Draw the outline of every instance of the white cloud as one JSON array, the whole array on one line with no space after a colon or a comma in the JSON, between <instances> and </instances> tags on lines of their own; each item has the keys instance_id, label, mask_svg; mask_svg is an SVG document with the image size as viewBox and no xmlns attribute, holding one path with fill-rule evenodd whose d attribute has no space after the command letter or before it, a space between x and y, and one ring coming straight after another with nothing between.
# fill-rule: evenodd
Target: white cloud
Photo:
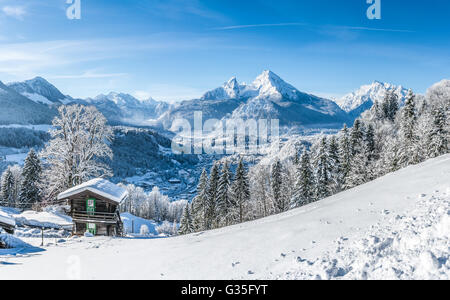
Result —
<instances>
[{"instance_id":1,"label":"white cloud","mask_svg":"<svg viewBox=\"0 0 450 300\"><path fill-rule=\"evenodd\" d=\"M54 79L87 79L100 78L104 78L121 77L129 75L125 73L99 73L91 71L88 71L81 74L67 75L60 75L50 76L47 78Z\"/></svg>"},{"instance_id":2,"label":"white cloud","mask_svg":"<svg viewBox=\"0 0 450 300\"><path fill-rule=\"evenodd\" d=\"M151 97L158 100L167 102L172 103L178 102L184 100L195 99L200 98L204 91L195 88L173 84L163 83L155 83L148 86L146 90L142 91L137 91L132 94L138 99L143 100L147 99Z\"/></svg>"},{"instance_id":3,"label":"white cloud","mask_svg":"<svg viewBox=\"0 0 450 300\"><path fill-rule=\"evenodd\" d=\"M135 91L133 94L133 96L139 100L146 100L150 98L151 98L151 94L149 92L143 91Z\"/></svg>"},{"instance_id":4,"label":"white cloud","mask_svg":"<svg viewBox=\"0 0 450 300\"><path fill-rule=\"evenodd\" d=\"M343 30L366 31L375 31L388 32L411 33L415 31L399 29L382 28L368 27L344 26L318 26L305 23L293 22L291 23L283 23L261 24L249 24L229 26L213 28L215 30L233 30L253 28L270 27L309 27L317 30L330 29L330 28L334 30L338 29Z\"/></svg>"},{"instance_id":5,"label":"white cloud","mask_svg":"<svg viewBox=\"0 0 450 300\"><path fill-rule=\"evenodd\" d=\"M22 6L4 6L2 9L2 11L5 15L16 18L17 19L22 20L25 15L27 14L26 9Z\"/></svg>"}]
</instances>

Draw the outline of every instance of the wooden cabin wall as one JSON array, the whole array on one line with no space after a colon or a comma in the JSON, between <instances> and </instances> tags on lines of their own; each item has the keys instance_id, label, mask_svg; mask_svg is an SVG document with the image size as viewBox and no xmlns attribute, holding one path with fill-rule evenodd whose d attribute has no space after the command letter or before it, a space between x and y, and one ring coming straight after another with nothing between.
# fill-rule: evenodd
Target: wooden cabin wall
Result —
<instances>
[{"instance_id":1,"label":"wooden cabin wall","mask_svg":"<svg viewBox=\"0 0 450 300\"><path fill-rule=\"evenodd\" d=\"M84 232L85 234L87 228L87 224L83 223L75 223L74 232L75 235L84 235Z\"/></svg>"},{"instance_id":2,"label":"wooden cabin wall","mask_svg":"<svg viewBox=\"0 0 450 300\"><path fill-rule=\"evenodd\" d=\"M115 213L117 209L117 204L113 204L102 199L97 195L95 195L91 193L83 193L78 195L77 195L70 198L71 202L72 212L74 211L85 212L86 210L86 200L89 198L94 198L97 200L96 203L96 212L113 213Z\"/></svg>"},{"instance_id":3,"label":"wooden cabin wall","mask_svg":"<svg viewBox=\"0 0 450 300\"><path fill-rule=\"evenodd\" d=\"M118 206L115 202L111 200L91 192L86 191L79 194L72 196L68 199L71 206L71 213L78 212L83 213L87 211L86 202L88 198L96 198L96 212L101 213L116 213ZM114 234L116 225L108 224L97 223L97 235L104 236L110 236ZM75 224L73 233L76 235L83 235L87 230L87 224L82 222L81 223L74 220Z\"/></svg>"},{"instance_id":4,"label":"wooden cabin wall","mask_svg":"<svg viewBox=\"0 0 450 300\"><path fill-rule=\"evenodd\" d=\"M114 231L114 226L113 226L109 224L97 224L97 235L104 236L109 236L113 235ZM87 230L87 224L85 223L75 223L74 234L77 235L84 235L84 234Z\"/></svg>"}]
</instances>

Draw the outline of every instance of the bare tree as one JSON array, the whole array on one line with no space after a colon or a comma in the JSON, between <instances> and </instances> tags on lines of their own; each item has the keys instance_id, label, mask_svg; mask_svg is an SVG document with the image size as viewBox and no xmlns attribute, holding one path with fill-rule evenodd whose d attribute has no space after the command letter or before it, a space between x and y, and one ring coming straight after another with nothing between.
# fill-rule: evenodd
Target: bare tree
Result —
<instances>
[{"instance_id":1,"label":"bare tree","mask_svg":"<svg viewBox=\"0 0 450 300\"><path fill-rule=\"evenodd\" d=\"M53 200L59 192L85 182L93 177L106 176L112 175L110 168L103 162L106 159L112 159L113 154L109 144L112 140L113 134L111 127L107 126L106 119L95 107L78 105L58 107L59 115L53 121L54 128L51 132L52 139L41 153L45 167L43 175L44 179L45 195L46 200Z\"/></svg>"}]
</instances>

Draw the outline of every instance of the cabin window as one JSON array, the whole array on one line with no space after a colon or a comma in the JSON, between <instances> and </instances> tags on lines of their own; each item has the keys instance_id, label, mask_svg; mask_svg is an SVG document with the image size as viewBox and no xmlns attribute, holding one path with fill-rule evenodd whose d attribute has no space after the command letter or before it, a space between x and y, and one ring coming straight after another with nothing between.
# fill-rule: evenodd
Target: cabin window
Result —
<instances>
[{"instance_id":1,"label":"cabin window","mask_svg":"<svg viewBox=\"0 0 450 300\"><path fill-rule=\"evenodd\" d=\"M86 204L86 211L87 211L89 215L90 213L91 215L95 214L96 208L96 199L94 198L88 198Z\"/></svg>"}]
</instances>

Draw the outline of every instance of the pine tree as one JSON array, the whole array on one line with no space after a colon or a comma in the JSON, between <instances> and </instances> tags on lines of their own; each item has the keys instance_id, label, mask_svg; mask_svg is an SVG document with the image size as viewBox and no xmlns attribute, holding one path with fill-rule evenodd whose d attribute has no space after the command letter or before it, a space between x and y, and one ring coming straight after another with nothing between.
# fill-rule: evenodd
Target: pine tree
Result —
<instances>
[{"instance_id":1,"label":"pine tree","mask_svg":"<svg viewBox=\"0 0 450 300\"><path fill-rule=\"evenodd\" d=\"M217 209L218 195L219 173L219 165L215 162L211 168L209 181L207 197L207 218L206 225L208 230L218 226L218 221Z\"/></svg>"},{"instance_id":2,"label":"pine tree","mask_svg":"<svg viewBox=\"0 0 450 300\"><path fill-rule=\"evenodd\" d=\"M362 151L364 134L362 130L362 125L361 121L359 119L355 120L354 125L351 132L351 140L350 138L351 152L354 157L356 155Z\"/></svg>"},{"instance_id":3,"label":"pine tree","mask_svg":"<svg viewBox=\"0 0 450 300\"><path fill-rule=\"evenodd\" d=\"M203 169L202 174L201 174L197 188L197 195L194 199L192 203L194 222L193 220L194 226L196 231L206 230L207 226L206 221L207 223L208 193L208 176L206 170L207 169Z\"/></svg>"},{"instance_id":4,"label":"pine tree","mask_svg":"<svg viewBox=\"0 0 450 300\"><path fill-rule=\"evenodd\" d=\"M178 232L180 235L184 235L192 233L195 231L192 220L191 215L189 208L189 203L185 208L180 223L180 227L178 231Z\"/></svg>"},{"instance_id":5,"label":"pine tree","mask_svg":"<svg viewBox=\"0 0 450 300\"><path fill-rule=\"evenodd\" d=\"M278 213L286 211L288 208L287 202L285 198L284 193L282 190L283 182L283 174L281 162L278 160L272 165L271 180L272 192L275 208Z\"/></svg>"},{"instance_id":6,"label":"pine tree","mask_svg":"<svg viewBox=\"0 0 450 300\"><path fill-rule=\"evenodd\" d=\"M417 163L419 159L418 158L416 146L417 145L416 128L417 117L416 114L415 97L412 91L410 89L406 98L405 105L402 111L402 115L400 127L400 151L401 155L400 160L400 166L407 166L410 164Z\"/></svg>"},{"instance_id":7,"label":"pine tree","mask_svg":"<svg viewBox=\"0 0 450 300\"><path fill-rule=\"evenodd\" d=\"M395 138L391 143L386 150L387 162L386 168L386 172L385 173L395 172L401 168L400 163L400 159L401 155L399 147L398 148L399 142Z\"/></svg>"},{"instance_id":8,"label":"pine tree","mask_svg":"<svg viewBox=\"0 0 450 300\"><path fill-rule=\"evenodd\" d=\"M232 216L231 216L234 205L232 201L231 192L231 184L232 176L227 162L225 162L222 167L218 187L218 202L217 204L218 214L224 222L226 227L231 224Z\"/></svg>"},{"instance_id":9,"label":"pine tree","mask_svg":"<svg viewBox=\"0 0 450 300\"><path fill-rule=\"evenodd\" d=\"M293 162L295 165L299 165L300 161L300 158L299 153L300 152L296 151Z\"/></svg>"},{"instance_id":10,"label":"pine tree","mask_svg":"<svg viewBox=\"0 0 450 300\"><path fill-rule=\"evenodd\" d=\"M376 102L375 100L374 104L371 109L372 113L376 120L382 120L383 118L383 113L382 108L377 100Z\"/></svg>"},{"instance_id":11,"label":"pine tree","mask_svg":"<svg viewBox=\"0 0 450 300\"><path fill-rule=\"evenodd\" d=\"M399 109L398 102L398 96L392 91L388 91L386 94L382 104L381 109L383 117L383 119L386 119L392 122L394 122L397 113Z\"/></svg>"},{"instance_id":12,"label":"pine tree","mask_svg":"<svg viewBox=\"0 0 450 300\"><path fill-rule=\"evenodd\" d=\"M312 168L310 158L309 152L305 149L301 158L300 163L297 170L297 179L294 196L292 200L292 207L300 207L308 204L314 202L314 177Z\"/></svg>"},{"instance_id":13,"label":"pine tree","mask_svg":"<svg viewBox=\"0 0 450 300\"><path fill-rule=\"evenodd\" d=\"M431 113L431 127L427 138L428 142L428 157L433 158L445 154L449 152L448 140L449 136L448 128L446 115L445 110L441 107L434 107Z\"/></svg>"},{"instance_id":14,"label":"pine tree","mask_svg":"<svg viewBox=\"0 0 450 300\"><path fill-rule=\"evenodd\" d=\"M3 205L11 207L15 207L14 191L14 180L13 175L10 168L9 168L2 173L1 184L1 196Z\"/></svg>"},{"instance_id":15,"label":"pine tree","mask_svg":"<svg viewBox=\"0 0 450 300\"><path fill-rule=\"evenodd\" d=\"M341 185L343 185L344 186L351 168L351 160L352 154L350 138L349 132L346 124L344 127L341 133L339 144L340 169L339 173L340 175L340 179Z\"/></svg>"},{"instance_id":16,"label":"pine tree","mask_svg":"<svg viewBox=\"0 0 450 300\"><path fill-rule=\"evenodd\" d=\"M331 195L330 186L330 169L328 153L327 148L327 139L328 138L324 137L321 142L316 160L316 167L317 173L316 177L317 181L316 190L316 199L319 200L327 197Z\"/></svg>"},{"instance_id":17,"label":"pine tree","mask_svg":"<svg viewBox=\"0 0 450 300\"><path fill-rule=\"evenodd\" d=\"M375 158L376 147L375 138L375 132L374 128L372 124L369 124L365 133L364 138L365 145L366 149L366 154L368 157L368 161L373 161Z\"/></svg>"},{"instance_id":18,"label":"pine tree","mask_svg":"<svg viewBox=\"0 0 450 300\"><path fill-rule=\"evenodd\" d=\"M340 166L339 147L336 136L332 136L329 143L328 148L328 152L330 171L330 189L333 194L339 192L341 188Z\"/></svg>"},{"instance_id":19,"label":"pine tree","mask_svg":"<svg viewBox=\"0 0 450 300\"><path fill-rule=\"evenodd\" d=\"M241 158L238 165L232 187L233 202L237 208L237 218L241 224L244 220L246 211L246 207L248 202L250 198L250 188L246 169L242 158Z\"/></svg>"},{"instance_id":20,"label":"pine tree","mask_svg":"<svg viewBox=\"0 0 450 300\"><path fill-rule=\"evenodd\" d=\"M369 157L367 146L363 144L363 150L356 154L352 162L350 172L345 187L346 189L355 187L365 183L369 180L369 161L368 157Z\"/></svg>"},{"instance_id":21,"label":"pine tree","mask_svg":"<svg viewBox=\"0 0 450 300\"><path fill-rule=\"evenodd\" d=\"M32 205L39 202L41 199L41 191L39 185L42 170L41 166L40 161L35 151L31 149L25 160L25 161L22 173L22 181L19 198L20 208L24 209L28 209L32 208Z\"/></svg>"},{"instance_id":22,"label":"pine tree","mask_svg":"<svg viewBox=\"0 0 450 300\"><path fill-rule=\"evenodd\" d=\"M398 111L399 110L399 106L398 102L399 102L397 94L396 95L393 91L390 96L389 107L389 113L388 117L390 121L394 122Z\"/></svg>"}]
</instances>

